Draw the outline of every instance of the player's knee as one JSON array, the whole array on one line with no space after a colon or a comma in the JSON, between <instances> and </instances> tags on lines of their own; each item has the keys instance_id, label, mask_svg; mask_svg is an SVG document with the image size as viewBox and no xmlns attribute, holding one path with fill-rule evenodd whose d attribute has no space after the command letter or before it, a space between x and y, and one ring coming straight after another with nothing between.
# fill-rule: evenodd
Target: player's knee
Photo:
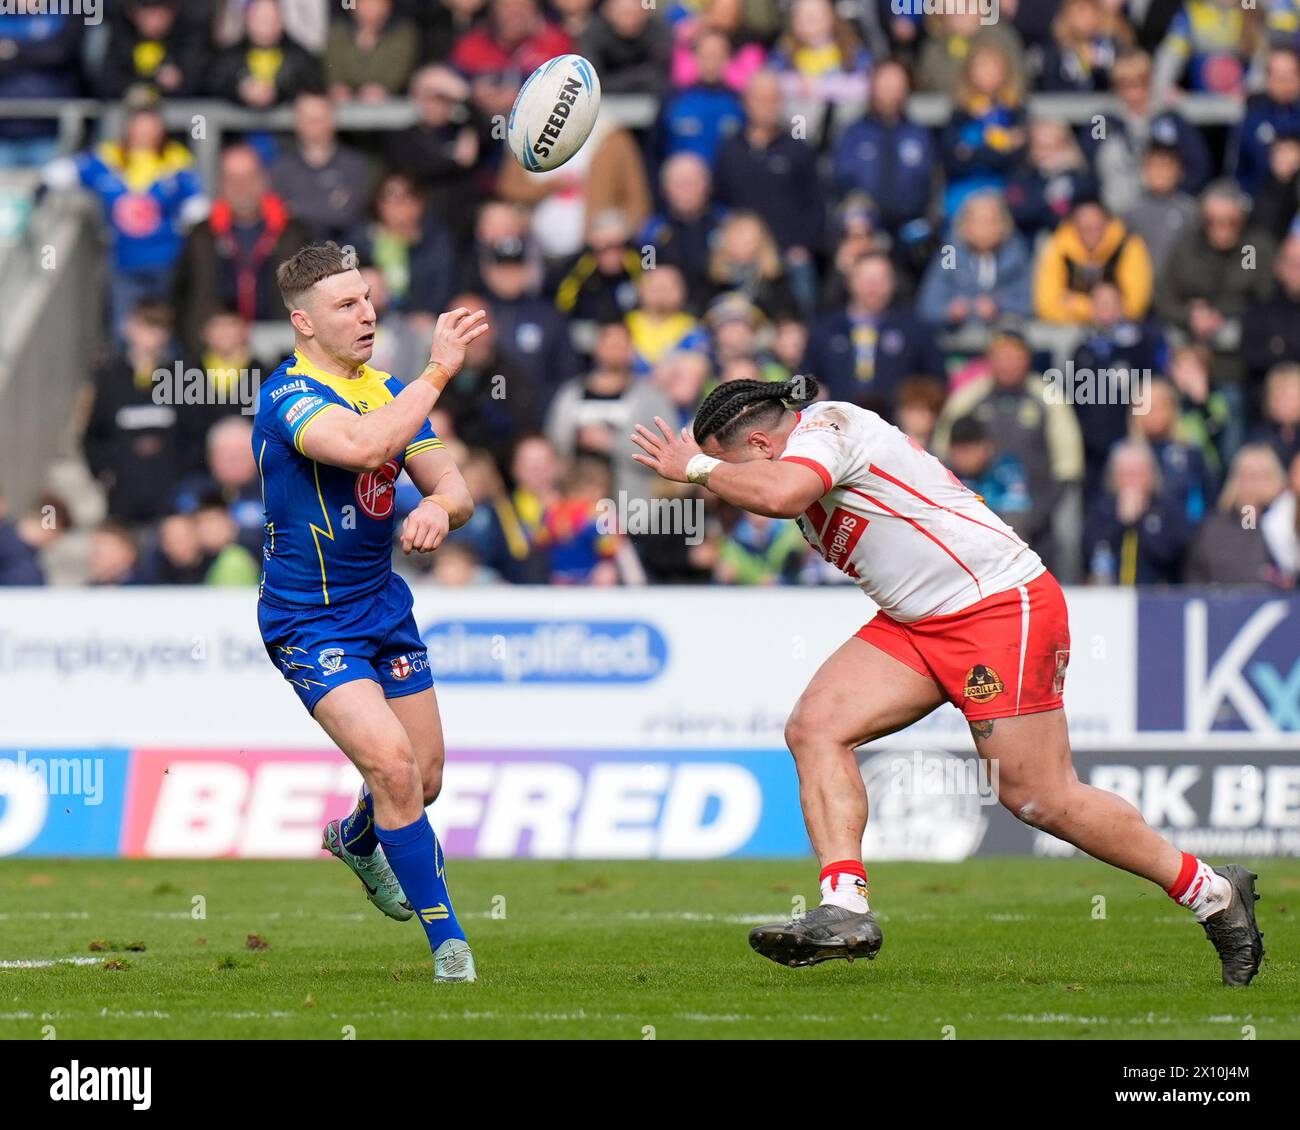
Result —
<instances>
[{"instance_id":1,"label":"player's knee","mask_svg":"<svg viewBox=\"0 0 1300 1130\"><path fill-rule=\"evenodd\" d=\"M421 774L413 751L408 741L398 738L374 753L368 774L371 792L398 805L404 805L421 794L422 788Z\"/></svg>"},{"instance_id":2,"label":"player's knee","mask_svg":"<svg viewBox=\"0 0 1300 1130\"><path fill-rule=\"evenodd\" d=\"M1018 789L1002 793L1001 799L1004 806L1022 822L1034 828L1050 832L1060 826L1065 807L1063 801L1055 795L1044 790Z\"/></svg>"},{"instance_id":3,"label":"player's knee","mask_svg":"<svg viewBox=\"0 0 1300 1130\"><path fill-rule=\"evenodd\" d=\"M426 766L423 771L424 804L428 806L434 802L440 794L442 782L442 764L439 762L431 766Z\"/></svg>"}]
</instances>

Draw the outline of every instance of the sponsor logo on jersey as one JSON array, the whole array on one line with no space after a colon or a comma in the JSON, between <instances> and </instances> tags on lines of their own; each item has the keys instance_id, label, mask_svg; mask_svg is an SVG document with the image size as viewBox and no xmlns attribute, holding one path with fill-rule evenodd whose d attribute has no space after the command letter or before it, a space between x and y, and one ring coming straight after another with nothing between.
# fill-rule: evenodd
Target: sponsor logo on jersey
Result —
<instances>
[{"instance_id":1,"label":"sponsor logo on jersey","mask_svg":"<svg viewBox=\"0 0 1300 1130\"><path fill-rule=\"evenodd\" d=\"M271 393L270 399L273 403L282 397L292 392L310 392L311 390L305 380L299 379L274 389Z\"/></svg>"},{"instance_id":2,"label":"sponsor logo on jersey","mask_svg":"<svg viewBox=\"0 0 1300 1130\"><path fill-rule=\"evenodd\" d=\"M355 492L358 503L367 515L375 519L384 519L392 514L394 506L394 484L399 469L396 461L390 460L381 469L361 473L357 476Z\"/></svg>"},{"instance_id":3,"label":"sponsor logo on jersey","mask_svg":"<svg viewBox=\"0 0 1300 1130\"><path fill-rule=\"evenodd\" d=\"M291 407L285 415L285 424L291 427L304 416L325 403L322 397L316 396L309 396L300 400Z\"/></svg>"},{"instance_id":4,"label":"sponsor logo on jersey","mask_svg":"<svg viewBox=\"0 0 1300 1130\"><path fill-rule=\"evenodd\" d=\"M833 512L822 536L824 558L832 565L849 575L856 578L858 574L850 562L850 558L869 522L866 518L838 506Z\"/></svg>"},{"instance_id":5,"label":"sponsor logo on jersey","mask_svg":"<svg viewBox=\"0 0 1300 1130\"><path fill-rule=\"evenodd\" d=\"M968 671L964 691L965 697L979 703L987 703L1005 690L1005 686L995 670L988 666L977 664Z\"/></svg>"},{"instance_id":6,"label":"sponsor logo on jersey","mask_svg":"<svg viewBox=\"0 0 1300 1130\"><path fill-rule=\"evenodd\" d=\"M318 656L318 663L323 674L327 676L337 674L347 669L347 665L343 661L344 649L335 647L322 650Z\"/></svg>"}]
</instances>

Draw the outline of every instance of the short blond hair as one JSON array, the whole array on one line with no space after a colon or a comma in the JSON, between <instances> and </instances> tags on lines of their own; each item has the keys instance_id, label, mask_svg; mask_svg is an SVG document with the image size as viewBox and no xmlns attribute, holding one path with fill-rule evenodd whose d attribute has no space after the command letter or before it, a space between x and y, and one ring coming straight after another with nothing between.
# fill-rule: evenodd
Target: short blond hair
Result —
<instances>
[{"instance_id":1,"label":"short blond hair","mask_svg":"<svg viewBox=\"0 0 1300 1130\"><path fill-rule=\"evenodd\" d=\"M277 282L286 308L291 311L299 307L303 295L320 281L354 269L357 265L355 253L349 249L342 248L333 241L306 245L277 268Z\"/></svg>"}]
</instances>

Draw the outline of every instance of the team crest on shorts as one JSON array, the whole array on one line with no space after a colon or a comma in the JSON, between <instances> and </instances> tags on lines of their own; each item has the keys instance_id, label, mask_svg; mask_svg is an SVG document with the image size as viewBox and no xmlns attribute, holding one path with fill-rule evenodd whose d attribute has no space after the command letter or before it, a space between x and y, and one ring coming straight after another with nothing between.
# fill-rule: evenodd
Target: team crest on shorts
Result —
<instances>
[{"instance_id":1,"label":"team crest on shorts","mask_svg":"<svg viewBox=\"0 0 1300 1130\"><path fill-rule=\"evenodd\" d=\"M327 676L336 674L347 669L346 664L342 662L344 652L342 648L335 647L322 650L317 657L322 673Z\"/></svg>"},{"instance_id":2,"label":"team crest on shorts","mask_svg":"<svg viewBox=\"0 0 1300 1130\"><path fill-rule=\"evenodd\" d=\"M965 697L979 703L989 702L1005 689L1004 684L995 671L986 665L975 665L967 673L964 691Z\"/></svg>"},{"instance_id":3,"label":"team crest on shorts","mask_svg":"<svg viewBox=\"0 0 1300 1130\"><path fill-rule=\"evenodd\" d=\"M402 655L391 660L390 667L390 675L396 680L404 680L409 677L412 672L412 665L408 656Z\"/></svg>"}]
</instances>

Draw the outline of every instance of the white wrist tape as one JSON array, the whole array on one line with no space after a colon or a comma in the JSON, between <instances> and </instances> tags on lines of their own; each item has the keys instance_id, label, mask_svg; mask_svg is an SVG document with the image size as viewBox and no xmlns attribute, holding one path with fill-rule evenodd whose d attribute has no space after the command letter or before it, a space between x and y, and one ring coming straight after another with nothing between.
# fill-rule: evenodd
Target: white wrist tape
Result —
<instances>
[{"instance_id":1,"label":"white wrist tape","mask_svg":"<svg viewBox=\"0 0 1300 1130\"><path fill-rule=\"evenodd\" d=\"M698 485L707 486L710 474L722 461L716 458L701 454L697 454L690 459L686 467L687 480L691 483Z\"/></svg>"}]
</instances>

